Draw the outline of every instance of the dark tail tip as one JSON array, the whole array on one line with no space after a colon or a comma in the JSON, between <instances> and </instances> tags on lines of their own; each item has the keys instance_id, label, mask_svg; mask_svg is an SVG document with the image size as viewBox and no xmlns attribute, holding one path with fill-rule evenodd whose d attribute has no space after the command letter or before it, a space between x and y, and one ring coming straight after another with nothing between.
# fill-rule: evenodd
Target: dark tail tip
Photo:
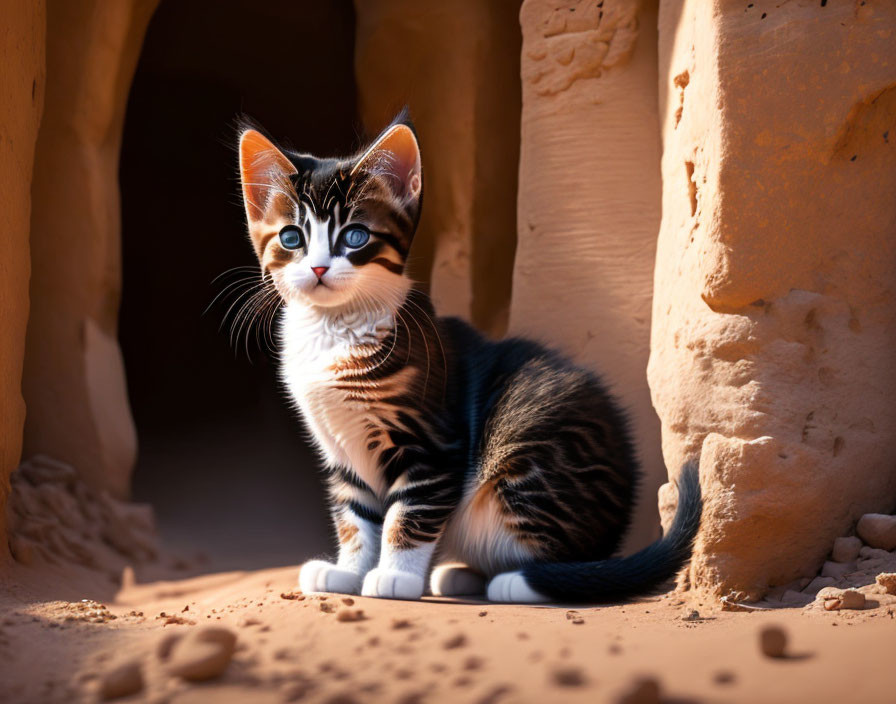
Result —
<instances>
[{"instance_id":1,"label":"dark tail tip","mask_svg":"<svg viewBox=\"0 0 896 704\"><path fill-rule=\"evenodd\" d=\"M690 459L682 468L678 482L678 506L669 531L660 539L631 556L609 559L596 562L533 564L523 568L523 574L531 588L553 599L589 603L613 601L654 593L678 572L691 556L693 544L699 530L703 503L699 478L699 461Z\"/></svg>"}]
</instances>

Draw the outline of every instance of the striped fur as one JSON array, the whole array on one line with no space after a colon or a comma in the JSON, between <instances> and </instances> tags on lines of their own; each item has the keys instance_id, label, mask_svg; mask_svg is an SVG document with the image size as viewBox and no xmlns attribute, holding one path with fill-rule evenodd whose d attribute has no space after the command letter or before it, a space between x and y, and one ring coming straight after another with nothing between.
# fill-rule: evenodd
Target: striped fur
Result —
<instances>
[{"instance_id":1,"label":"striped fur","mask_svg":"<svg viewBox=\"0 0 896 704\"><path fill-rule=\"evenodd\" d=\"M488 592L496 598L533 601L565 597L563 584L574 584L576 598L588 591L588 579L575 581L566 571L559 587L548 573L531 571L539 565L577 563L583 573L615 552L630 522L638 480L637 464L624 416L597 377L541 345L520 339L489 342L461 320L437 317L427 296L411 286L403 271L421 210L422 170L416 138L406 117L401 116L366 150L346 159L321 159L280 149L256 130L246 130L241 137L241 172L249 231L267 285L283 302L280 328L282 377L327 467L333 519L340 548L337 562L314 561L303 567L299 583L306 591L341 591L396 598L420 598L433 564L460 560L470 569L455 580L444 569L432 587L437 594L449 583L476 584L473 571L493 580ZM648 571L629 565L632 574L650 573L640 592L671 576L685 560L699 519L690 483L690 513L679 523L677 549L650 553L665 556ZM352 228L370 233L363 246L350 247ZM607 592L605 583L596 583L595 600Z\"/></svg>"}]
</instances>

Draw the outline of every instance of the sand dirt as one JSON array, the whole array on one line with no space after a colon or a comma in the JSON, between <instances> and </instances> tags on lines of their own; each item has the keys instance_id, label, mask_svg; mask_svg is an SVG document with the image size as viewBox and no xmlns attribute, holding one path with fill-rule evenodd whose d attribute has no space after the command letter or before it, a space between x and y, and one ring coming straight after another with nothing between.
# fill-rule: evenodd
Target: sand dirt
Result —
<instances>
[{"instance_id":1,"label":"sand dirt","mask_svg":"<svg viewBox=\"0 0 896 704\"><path fill-rule=\"evenodd\" d=\"M140 686L139 692L116 701L177 702L394 702L400 704L447 702L589 702L656 701L654 681L664 702L812 702L835 701L892 702L896 679L892 666L896 632L896 607L883 604L860 612L797 608L733 613L692 595L672 593L634 603L604 607L532 607L427 599L419 603L298 594L295 566L249 572L233 572L145 583L141 573L118 588L102 573L72 566L9 566L0 582L0 699L5 702L99 702L102 690ZM171 634L187 635L207 626L224 627L237 636L236 649L222 676L203 682L189 682L168 673L171 659L191 658L189 638L176 643ZM784 658L769 658L760 651L760 632L769 625L780 626L788 638ZM228 657L203 651L195 657Z\"/></svg>"}]
</instances>

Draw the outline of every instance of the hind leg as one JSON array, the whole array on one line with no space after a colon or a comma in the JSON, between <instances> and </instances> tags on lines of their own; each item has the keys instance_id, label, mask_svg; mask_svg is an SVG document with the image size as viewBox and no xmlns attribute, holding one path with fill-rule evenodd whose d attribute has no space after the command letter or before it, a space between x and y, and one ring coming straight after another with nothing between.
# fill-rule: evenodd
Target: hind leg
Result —
<instances>
[{"instance_id":1,"label":"hind leg","mask_svg":"<svg viewBox=\"0 0 896 704\"><path fill-rule=\"evenodd\" d=\"M486 579L481 573L464 565L454 564L444 564L435 568L430 577L430 591L435 596L462 596L481 595L485 593L486 585Z\"/></svg>"}]
</instances>

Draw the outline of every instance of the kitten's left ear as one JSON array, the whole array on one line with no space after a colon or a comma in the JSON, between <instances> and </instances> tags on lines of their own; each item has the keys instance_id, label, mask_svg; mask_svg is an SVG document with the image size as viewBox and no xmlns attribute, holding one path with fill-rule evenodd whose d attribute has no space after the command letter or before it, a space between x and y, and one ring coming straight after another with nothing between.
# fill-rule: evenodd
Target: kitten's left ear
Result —
<instances>
[{"instance_id":1,"label":"kitten's left ear","mask_svg":"<svg viewBox=\"0 0 896 704\"><path fill-rule=\"evenodd\" d=\"M358 160L351 173L352 176L361 171L366 171L373 176L385 176L392 190L398 198L415 207L419 207L419 202L422 191L422 169L420 151L416 137L412 129L407 124L399 123L389 127Z\"/></svg>"}]
</instances>

